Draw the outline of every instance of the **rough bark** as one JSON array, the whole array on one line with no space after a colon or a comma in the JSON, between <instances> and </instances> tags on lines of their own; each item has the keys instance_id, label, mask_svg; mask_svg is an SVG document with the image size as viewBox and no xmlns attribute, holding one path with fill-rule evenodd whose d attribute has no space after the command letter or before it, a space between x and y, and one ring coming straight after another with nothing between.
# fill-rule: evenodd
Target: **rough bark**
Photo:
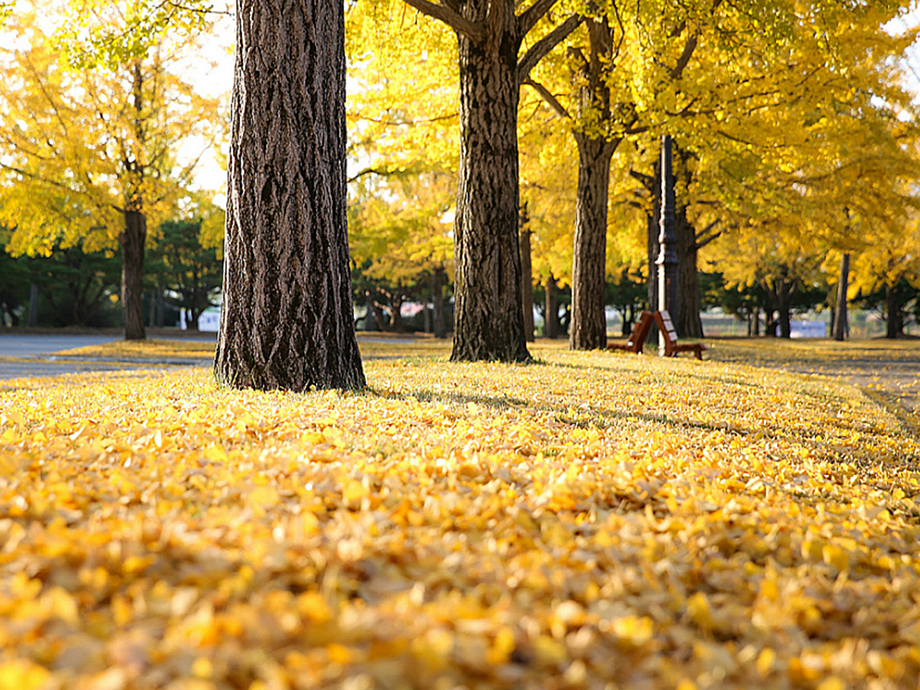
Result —
<instances>
[{"instance_id":1,"label":"rough bark","mask_svg":"<svg viewBox=\"0 0 920 690\"><path fill-rule=\"evenodd\" d=\"M833 340L842 341L846 338L848 324L847 299L850 253L844 253L841 258L840 269L840 278L838 284L837 300L835 312L835 319L833 335Z\"/></svg>"},{"instance_id":2,"label":"rough bark","mask_svg":"<svg viewBox=\"0 0 920 690\"><path fill-rule=\"evenodd\" d=\"M134 117L134 134L136 150L126 156L125 165L128 183L124 211L124 228L120 238L122 257L122 303L124 314L126 340L145 340L146 334L143 319L143 278L147 224L144 203L143 183L147 172L144 150L147 142L147 119L144 112L144 75L140 61L136 59L132 68L132 106Z\"/></svg>"},{"instance_id":3,"label":"rough bark","mask_svg":"<svg viewBox=\"0 0 920 690\"><path fill-rule=\"evenodd\" d=\"M125 323L125 340L144 340L146 335L143 317L143 278L146 236L147 232L145 213L138 210L129 210L124 212L124 230L120 238L122 258L122 301Z\"/></svg>"},{"instance_id":4,"label":"rough bark","mask_svg":"<svg viewBox=\"0 0 920 690\"><path fill-rule=\"evenodd\" d=\"M227 386L303 391L312 388L360 389L366 386L354 329L346 225L344 5L328 0L238 0L235 73L231 115L231 138L222 317L215 366L217 378Z\"/></svg>"},{"instance_id":5,"label":"rough bark","mask_svg":"<svg viewBox=\"0 0 920 690\"><path fill-rule=\"evenodd\" d=\"M524 321L525 337L528 342L534 342L533 288L532 279L531 243L531 234L526 224L527 223L526 208L521 215L522 223L520 234L520 245L522 269L522 304Z\"/></svg>"},{"instance_id":6,"label":"rough bark","mask_svg":"<svg viewBox=\"0 0 920 690\"><path fill-rule=\"evenodd\" d=\"M576 133L579 155L579 168L576 199L575 230L573 253L571 323L569 342L570 350L603 349L607 342L604 292L606 275L606 240L610 165L617 143Z\"/></svg>"},{"instance_id":7,"label":"rough bark","mask_svg":"<svg viewBox=\"0 0 920 690\"><path fill-rule=\"evenodd\" d=\"M569 347L574 350L600 349L606 347L607 337L604 293L606 280L606 243L610 162L622 138L608 138L603 131L585 132L576 127L573 131L579 154L579 169L577 186L572 278L571 326L569 334ZM581 83L577 120L582 121L600 117L602 121L611 115L611 90L605 76L611 57L613 34L606 20L588 19L586 23L589 41L588 56L575 61L573 83Z\"/></svg>"},{"instance_id":8,"label":"rough bark","mask_svg":"<svg viewBox=\"0 0 920 690\"><path fill-rule=\"evenodd\" d=\"M487 0L472 0L462 5L463 16L470 22L488 26L488 38L476 41L462 33L458 34L460 93L460 160L456 218L454 228L455 273L455 316L452 361L476 361L480 360L525 361L531 359L526 344L521 296L521 268L518 241L519 187L517 132L517 112L519 97L517 62L521 39L513 11L504 3L494 3L491 13Z\"/></svg>"},{"instance_id":9,"label":"rough bark","mask_svg":"<svg viewBox=\"0 0 920 690\"><path fill-rule=\"evenodd\" d=\"M677 319L675 324L679 337L700 338L704 337L701 315L701 306L698 273L698 249L696 229L688 220L686 203L677 204L675 216L676 251L678 259L677 272L677 289L679 294Z\"/></svg>"}]
</instances>

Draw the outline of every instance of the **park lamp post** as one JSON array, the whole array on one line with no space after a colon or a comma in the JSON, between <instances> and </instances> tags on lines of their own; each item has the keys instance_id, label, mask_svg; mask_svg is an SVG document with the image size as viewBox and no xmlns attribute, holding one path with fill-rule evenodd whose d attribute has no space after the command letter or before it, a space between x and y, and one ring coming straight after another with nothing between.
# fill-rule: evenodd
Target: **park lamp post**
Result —
<instances>
[{"instance_id":1,"label":"park lamp post","mask_svg":"<svg viewBox=\"0 0 920 690\"><path fill-rule=\"evenodd\" d=\"M673 319L677 318L678 310L677 270L678 260L676 249L674 180L672 166L672 144L670 135L663 135L662 140L661 165L661 208L659 228L659 242L660 250L656 261L658 280L658 309L669 311ZM659 349L663 354L665 338L659 338Z\"/></svg>"}]
</instances>

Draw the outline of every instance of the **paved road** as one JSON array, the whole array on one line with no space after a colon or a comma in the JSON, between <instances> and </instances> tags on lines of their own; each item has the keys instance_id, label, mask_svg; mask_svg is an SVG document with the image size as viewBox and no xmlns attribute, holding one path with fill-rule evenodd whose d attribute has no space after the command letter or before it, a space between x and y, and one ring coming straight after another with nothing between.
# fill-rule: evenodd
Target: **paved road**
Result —
<instances>
[{"instance_id":1,"label":"paved road","mask_svg":"<svg viewBox=\"0 0 920 690\"><path fill-rule=\"evenodd\" d=\"M148 368L158 362L134 362L95 360L94 359L59 361L55 353L76 348L100 345L122 339L120 335L91 335L45 334L15 335L0 334L0 380L25 377L50 376L72 373L106 371L118 371L128 369ZM214 333L173 337L156 335L157 339L173 339L210 341L214 339Z\"/></svg>"},{"instance_id":2,"label":"paved road","mask_svg":"<svg viewBox=\"0 0 920 690\"><path fill-rule=\"evenodd\" d=\"M112 335L66 335L51 334L47 335L0 335L0 357L37 357L75 348L100 345L118 340L118 336Z\"/></svg>"},{"instance_id":3,"label":"paved road","mask_svg":"<svg viewBox=\"0 0 920 690\"><path fill-rule=\"evenodd\" d=\"M800 373L817 374L841 379L868 391L875 391L894 397L906 410L920 414L920 361L914 359L884 360L845 360L823 363L818 365L786 366L785 369Z\"/></svg>"}]
</instances>

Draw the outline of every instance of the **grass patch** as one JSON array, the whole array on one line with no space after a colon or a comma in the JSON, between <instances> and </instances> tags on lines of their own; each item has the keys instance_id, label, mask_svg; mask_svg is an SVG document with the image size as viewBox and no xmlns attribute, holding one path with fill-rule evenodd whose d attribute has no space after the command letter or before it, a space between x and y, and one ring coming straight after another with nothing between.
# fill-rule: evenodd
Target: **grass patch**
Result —
<instances>
[{"instance_id":1,"label":"grass patch","mask_svg":"<svg viewBox=\"0 0 920 690\"><path fill-rule=\"evenodd\" d=\"M394 356L405 343L362 341L369 392L296 394L219 390L206 370L130 372L15 381L0 401L0 677L19 687L78 687L118 681L122 687L470 688L747 688L916 687L920 676L920 612L913 598L920 589L920 445L910 426L855 388L826 379L775 372L768 377L716 342L712 361L567 351L562 343L537 343L535 365L445 364L449 345L419 340L409 358Z\"/></svg>"}]
</instances>

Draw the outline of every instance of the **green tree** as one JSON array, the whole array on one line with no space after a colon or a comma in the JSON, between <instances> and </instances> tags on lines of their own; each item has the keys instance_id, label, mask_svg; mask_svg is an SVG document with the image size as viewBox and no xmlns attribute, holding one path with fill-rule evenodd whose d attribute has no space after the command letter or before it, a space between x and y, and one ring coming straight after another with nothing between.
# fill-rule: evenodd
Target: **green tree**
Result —
<instances>
[{"instance_id":1,"label":"green tree","mask_svg":"<svg viewBox=\"0 0 920 690\"><path fill-rule=\"evenodd\" d=\"M215 304L220 289L223 269L219 249L214 246L203 246L201 237L202 231L202 219L191 221L168 221L160 225L160 236L155 247L150 251L151 265L157 269L149 274L157 281L157 291L166 291L168 303L186 313L189 330L198 330L200 314Z\"/></svg>"}]
</instances>

